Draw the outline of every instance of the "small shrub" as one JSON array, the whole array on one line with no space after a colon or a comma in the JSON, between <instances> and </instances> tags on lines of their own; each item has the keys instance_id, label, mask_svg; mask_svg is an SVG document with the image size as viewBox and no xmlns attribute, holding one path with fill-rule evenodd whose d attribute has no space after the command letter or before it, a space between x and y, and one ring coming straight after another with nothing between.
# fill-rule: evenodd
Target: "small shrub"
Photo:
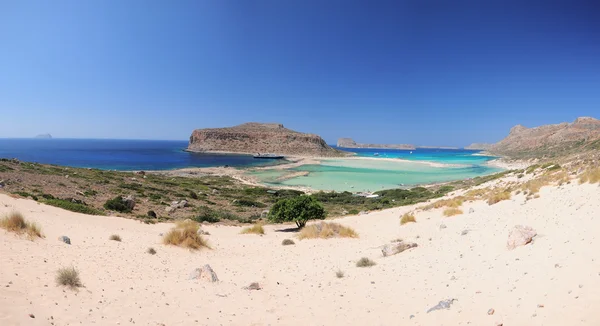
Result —
<instances>
[{"instance_id":1,"label":"small shrub","mask_svg":"<svg viewBox=\"0 0 600 326\"><path fill-rule=\"evenodd\" d=\"M343 278L345 276L344 272L338 269L335 274L337 278Z\"/></svg>"},{"instance_id":2,"label":"small shrub","mask_svg":"<svg viewBox=\"0 0 600 326\"><path fill-rule=\"evenodd\" d=\"M359 213L360 212L356 209L351 209L349 212L350 215L358 215Z\"/></svg>"},{"instance_id":3,"label":"small shrub","mask_svg":"<svg viewBox=\"0 0 600 326\"><path fill-rule=\"evenodd\" d=\"M194 199L198 199L198 197L197 193L191 190L189 192L190 198Z\"/></svg>"},{"instance_id":4,"label":"small shrub","mask_svg":"<svg viewBox=\"0 0 600 326\"><path fill-rule=\"evenodd\" d=\"M80 280L78 271L73 267L69 268L60 268L57 272L56 281L59 286L67 286L72 288L81 287L82 285Z\"/></svg>"},{"instance_id":5,"label":"small shrub","mask_svg":"<svg viewBox=\"0 0 600 326\"><path fill-rule=\"evenodd\" d=\"M210 247L205 239L201 237L198 233L200 226L197 222L190 220L186 220L181 222L177 222L175 227L170 231L163 237L163 243L167 245L172 245L179 246L195 250L203 248L203 247L210 248Z\"/></svg>"},{"instance_id":6,"label":"small shrub","mask_svg":"<svg viewBox=\"0 0 600 326\"><path fill-rule=\"evenodd\" d=\"M407 223L412 223L416 222L415 215L414 217L413 213L406 213L401 217L400 224L403 225Z\"/></svg>"},{"instance_id":7,"label":"small shrub","mask_svg":"<svg viewBox=\"0 0 600 326\"><path fill-rule=\"evenodd\" d=\"M242 234L258 234L263 235L265 232L263 226L260 224L256 224L251 227L247 227L242 230L241 233Z\"/></svg>"},{"instance_id":8,"label":"small shrub","mask_svg":"<svg viewBox=\"0 0 600 326\"><path fill-rule=\"evenodd\" d=\"M282 241L282 245L286 246L287 245L295 245L295 242L293 240L289 239L285 239Z\"/></svg>"},{"instance_id":9,"label":"small shrub","mask_svg":"<svg viewBox=\"0 0 600 326\"><path fill-rule=\"evenodd\" d=\"M463 214L463 211L458 208L452 208L452 207L444 210L443 215L447 217L449 217L457 215Z\"/></svg>"},{"instance_id":10,"label":"small shrub","mask_svg":"<svg viewBox=\"0 0 600 326\"><path fill-rule=\"evenodd\" d=\"M358 234L352 229L341 225L336 223L329 223L321 222L316 224L310 225L302 229L297 237L301 240L304 239L326 239L335 237L346 238L357 238Z\"/></svg>"},{"instance_id":11,"label":"small shrub","mask_svg":"<svg viewBox=\"0 0 600 326\"><path fill-rule=\"evenodd\" d=\"M105 209L119 212L124 213L130 213L131 209L127 204L123 202L123 200L121 196L117 196L116 198L110 199L105 202L104 207Z\"/></svg>"},{"instance_id":12,"label":"small shrub","mask_svg":"<svg viewBox=\"0 0 600 326\"><path fill-rule=\"evenodd\" d=\"M508 200L511 198L511 192L508 190L502 190L504 191L500 191L492 193L489 197L487 201L488 204L491 205L495 204L501 201Z\"/></svg>"},{"instance_id":13,"label":"small shrub","mask_svg":"<svg viewBox=\"0 0 600 326\"><path fill-rule=\"evenodd\" d=\"M359 267L370 267L376 265L376 263L370 259L366 257L364 257L357 261L356 266Z\"/></svg>"},{"instance_id":14,"label":"small shrub","mask_svg":"<svg viewBox=\"0 0 600 326\"><path fill-rule=\"evenodd\" d=\"M153 255L157 254L156 253L156 250L153 248L151 247L147 249L147 253Z\"/></svg>"},{"instance_id":15,"label":"small shrub","mask_svg":"<svg viewBox=\"0 0 600 326\"><path fill-rule=\"evenodd\" d=\"M121 237L119 235L115 234L114 234L110 236L109 239L110 240L121 242Z\"/></svg>"},{"instance_id":16,"label":"small shrub","mask_svg":"<svg viewBox=\"0 0 600 326\"><path fill-rule=\"evenodd\" d=\"M153 218L157 218L157 214L152 210L150 210L147 212L147 216Z\"/></svg>"},{"instance_id":17,"label":"small shrub","mask_svg":"<svg viewBox=\"0 0 600 326\"><path fill-rule=\"evenodd\" d=\"M518 177L519 179L524 177L524 175L525 174L521 173L517 175L517 179Z\"/></svg>"},{"instance_id":18,"label":"small shrub","mask_svg":"<svg viewBox=\"0 0 600 326\"><path fill-rule=\"evenodd\" d=\"M465 197L459 196L457 197L443 200L439 200L435 202L424 207L423 209L428 210L434 208L441 208L445 207L456 208L460 207L463 203L465 199Z\"/></svg>"},{"instance_id":19,"label":"small shrub","mask_svg":"<svg viewBox=\"0 0 600 326\"><path fill-rule=\"evenodd\" d=\"M40 227L36 223L32 222L27 222L24 218L21 213L17 212L12 212L7 216L0 220L0 227L5 229L10 232L18 234L27 234L29 238L33 240L35 237L43 238Z\"/></svg>"}]
</instances>

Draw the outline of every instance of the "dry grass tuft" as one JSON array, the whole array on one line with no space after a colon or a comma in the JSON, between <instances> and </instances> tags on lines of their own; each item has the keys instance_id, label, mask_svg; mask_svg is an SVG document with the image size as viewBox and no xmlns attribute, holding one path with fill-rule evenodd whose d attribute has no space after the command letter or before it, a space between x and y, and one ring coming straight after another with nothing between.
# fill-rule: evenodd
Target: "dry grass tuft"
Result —
<instances>
[{"instance_id":1,"label":"dry grass tuft","mask_svg":"<svg viewBox=\"0 0 600 326\"><path fill-rule=\"evenodd\" d=\"M358 234L352 229L341 225L336 223L330 223L323 222L315 224L309 225L303 228L300 232L298 236L299 240L306 239L317 239L315 238L325 239L337 237L342 238L357 238Z\"/></svg>"},{"instance_id":2,"label":"dry grass tuft","mask_svg":"<svg viewBox=\"0 0 600 326\"><path fill-rule=\"evenodd\" d=\"M265 232L263 226L260 224L256 224L251 227L247 227L242 230L241 233L242 234L256 234L263 235Z\"/></svg>"},{"instance_id":3,"label":"dry grass tuft","mask_svg":"<svg viewBox=\"0 0 600 326\"><path fill-rule=\"evenodd\" d=\"M335 274L336 274L336 277L339 278L343 278L345 276L344 272L338 269Z\"/></svg>"},{"instance_id":4,"label":"dry grass tuft","mask_svg":"<svg viewBox=\"0 0 600 326\"><path fill-rule=\"evenodd\" d=\"M147 249L147 253L153 255L155 255L157 253L155 249L151 247Z\"/></svg>"},{"instance_id":5,"label":"dry grass tuft","mask_svg":"<svg viewBox=\"0 0 600 326\"><path fill-rule=\"evenodd\" d=\"M0 227L5 229L10 232L18 234L27 234L31 240L35 239L36 237L43 238L40 226L33 222L27 222L24 218L22 214L18 212L11 212L5 217L0 220Z\"/></svg>"},{"instance_id":6,"label":"dry grass tuft","mask_svg":"<svg viewBox=\"0 0 600 326\"><path fill-rule=\"evenodd\" d=\"M172 245L179 246L192 249L210 248L206 240L198 234L199 227L200 227L198 223L190 220L185 221L176 223L176 227L163 236L163 243L168 245Z\"/></svg>"},{"instance_id":7,"label":"dry grass tuft","mask_svg":"<svg viewBox=\"0 0 600 326\"><path fill-rule=\"evenodd\" d=\"M463 214L463 211L458 208L448 208L444 210L443 215L447 217L449 217L457 215Z\"/></svg>"},{"instance_id":8,"label":"dry grass tuft","mask_svg":"<svg viewBox=\"0 0 600 326\"><path fill-rule=\"evenodd\" d=\"M287 245L295 245L295 242L293 240L289 239L285 239L282 241L282 245L286 246Z\"/></svg>"},{"instance_id":9,"label":"dry grass tuft","mask_svg":"<svg viewBox=\"0 0 600 326\"><path fill-rule=\"evenodd\" d=\"M579 180L580 184L587 183L593 184L596 183L600 182L600 167L595 167L597 168L591 168L587 170L581 175Z\"/></svg>"},{"instance_id":10,"label":"dry grass tuft","mask_svg":"<svg viewBox=\"0 0 600 326\"><path fill-rule=\"evenodd\" d=\"M121 242L121 237L119 235L115 234L114 234L110 236L109 239L110 240Z\"/></svg>"},{"instance_id":11,"label":"dry grass tuft","mask_svg":"<svg viewBox=\"0 0 600 326\"><path fill-rule=\"evenodd\" d=\"M449 199L439 200L435 202L424 207L422 208L425 210L429 210L433 208L441 208L445 207L456 208L460 207L462 205L466 198L462 196L458 196L458 197L451 198Z\"/></svg>"},{"instance_id":12,"label":"dry grass tuft","mask_svg":"<svg viewBox=\"0 0 600 326\"><path fill-rule=\"evenodd\" d=\"M356 266L359 267L370 267L376 265L376 263L370 259L366 257L364 257L357 261Z\"/></svg>"},{"instance_id":13,"label":"dry grass tuft","mask_svg":"<svg viewBox=\"0 0 600 326\"><path fill-rule=\"evenodd\" d=\"M472 189L468 191L465 195L465 197L469 200L474 200L481 199L487 195L490 191L488 188L481 188L479 189Z\"/></svg>"},{"instance_id":14,"label":"dry grass tuft","mask_svg":"<svg viewBox=\"0 0 600 326\"><path fill-rule=\"evenodd\" d=\"M67 286L72 288L81 287L82 285L80 280L78 271L73 267L69 268L62 268L57 271L56 281L58 285Z\"/></svg>"},{"instance_id":15,"label":"dry grass tuft","mask_svg":"<svg viewBox=\"0 0 600 326\"><path fill-rule=\"evenodd\" d=\"M416 222L416 221L415 217L413 213L407 213L403 215L400 220L400 224L403 225L407 223L409 223Z\"/></svg>"},{"instance_id":16,"label":"dry grass tuft","mask_svg":"<svg viewBox=\"0 0 600 326\"><path fill-rule=\"evenodd\" d=\"M490 206L504 200L509 200L511 197L511 191L507 189L503 190L494 192L489 195L487 202Z\"/></svg>"}]
</instances>

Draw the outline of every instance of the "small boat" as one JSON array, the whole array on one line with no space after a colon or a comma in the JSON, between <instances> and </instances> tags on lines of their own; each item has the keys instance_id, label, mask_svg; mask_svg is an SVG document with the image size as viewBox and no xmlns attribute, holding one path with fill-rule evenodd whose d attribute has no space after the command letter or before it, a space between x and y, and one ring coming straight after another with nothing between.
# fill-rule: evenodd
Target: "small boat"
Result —
<instances>
[{"instance_id":1,"label":"small boat","mask_svg":"<svg viewBox=\"0 0 600 326\"><path fill-rule=\"evenodd\" d=\"M379 156L381 154L377 153L374 153L374 156Z\"/></svg>"},{"instance_id":2,"label":"small boat","mask_svg":"<svg viewBox=\"0 0 600 326\"><path fill-rule=\"evenodd\" d=\"M257 155L252 156L256 159L282 159L285 157L281 155L271 154L263 154L257 153Z\"/></svg>"}]
</instances>

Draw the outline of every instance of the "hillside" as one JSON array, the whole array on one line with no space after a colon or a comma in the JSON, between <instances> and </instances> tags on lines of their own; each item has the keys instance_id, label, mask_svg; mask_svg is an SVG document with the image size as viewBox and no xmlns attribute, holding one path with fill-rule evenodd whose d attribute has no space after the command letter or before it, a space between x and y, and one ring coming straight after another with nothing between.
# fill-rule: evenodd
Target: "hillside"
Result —
<instances>
[{"instance_id":1,"label":"hillside","mask_svg":"<svg viewBox=\"0 0 600 326\"><path fill-rule=\"evenodd\" d=\"M337 144L338 147L349 148L364 148L387 149L399 149L414 150L415 146L408 144L372 144L356 143L353 139L349 138L339 138Z\"/></svg>"},{"instance_id":2,"label":"hillside","mask_svg":"<svg viewBox=\"0 0 600 326\"><path fill-rule=\"evenodd\" d=\"M331 148L319 135L303 133L285 128L282 124L254 123L245 123L238 126L223 128L200 129L194 130L191 136L187 150L193 152L223 152L253 154L260 153L269 153L302 156L335 157L350 155L351 154Z\"/></svg>"},{"instance_id":3,"label":"hillside","mask_svg":"<svg viewBox=\"0 0 600 326\"><path fill-rule=\"evenodd\" d=\"M573 123L563 123L530 128L519 125L512 128L508 136L499 142L493 145L489 150L491 153L519 158L548 157L555 157L593 150L600 150L600 120L589 117L581 117L576 119Z\"/></svg>"}]
</instances>

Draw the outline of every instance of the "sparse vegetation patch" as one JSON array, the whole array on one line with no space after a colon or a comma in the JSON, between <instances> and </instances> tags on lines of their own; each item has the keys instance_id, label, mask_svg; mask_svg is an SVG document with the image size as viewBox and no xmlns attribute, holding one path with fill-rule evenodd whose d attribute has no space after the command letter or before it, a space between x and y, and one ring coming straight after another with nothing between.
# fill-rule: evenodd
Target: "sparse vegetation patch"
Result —
<instances>
[{"instance_id":1,"label":"sparse vegetation patch","mask_svg":"<svg viewBox=\"0 0 600 326\"><path fill-rule=\"evenodd\" d=\"M34 222L29 222L25 220L21 213L17 212L12 212L0 220L0 227L10 232L18 234L27 234L30 239L32 240L36 238L43 238L40 227Z\"/></svg>"},{"instance_id":2,"label":"sparse vegetation patch","mask_svg":"<svg viewBox=\"0 0 600 326\"><path fill-rule=\"evenodd\" d=\"M340 238L357 238L358 234L352 229L348 227L332 222L329 223L323 222L318 223L307 226L301 230L298 236L299 239L325 239L337 237Z\"/></svg>"}]
</instances>

